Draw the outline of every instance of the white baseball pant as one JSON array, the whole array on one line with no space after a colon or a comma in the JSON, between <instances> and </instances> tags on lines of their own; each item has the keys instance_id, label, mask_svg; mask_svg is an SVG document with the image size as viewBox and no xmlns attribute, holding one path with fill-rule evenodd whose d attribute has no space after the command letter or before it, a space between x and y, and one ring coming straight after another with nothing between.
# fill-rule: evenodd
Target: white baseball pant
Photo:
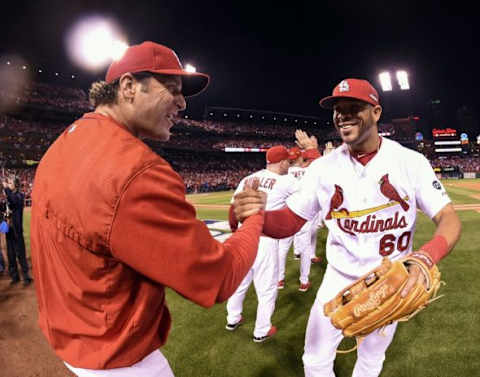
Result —
<instances>
[{"instance_id":1,"label":"white baseball pant","mask_svg":"<svg viewBox=\"0 0 480 377\"><path fill-rule=\"evenodd\" d=\"M159 350L156 350L148 355L140 361L130 366L126 367L100 370L92 369L86 369L74 367L65 362L64 362L68 369L74 373L77 377L130 377L134 376L151 377L174 377L174 375L167 360Z\"/></svg>"},{"instance_id":2,"label":"white baseball pant","mask_svg":"<svg viewBox=\"0 0 480 377\"><path fill-rule=\"evenodd\" d=\"M303 358L305 377L335 377L333 369L337 349L343 337L342 333L331 324L329 317L325 316L323 310L324 304L332 299L341 290L355 281L356 279L342 274L329 265L328 265L321 285L317 293L316 299L311 310L307 326ZM397 322L380 331L377 330L367 336L357 349L357 360L351 377L378 377L382 369L386 351L392 340L396 330Z\"/></svg>"},{"instance_id":3,"label":"white baseball pant","mask_svg":"<svg viewBox=\"0 0 480 377\"><path fill-rule=\"evenodd\" d=\"M287 256L294 238L294 236L289 237L285 238L279 240L278 262L279 266L279 274L278 281L285 280L286 262Z\"/></svg>"},{"instance_id":4,"label":"white baseball pant","mask_svg":"<svg viewBox=\"0 0 480 377\"><path fill-rule=\"evenodd\" d=\"M312 222L308 220L294 237L294 241L295 253L300 255L300 277L299 279L301 284L305 284L309 282L309 277L311 266L311 232Z\"/></svg>"},{"instance_id":5,"label":"white baseball pant","mask_svg":"<svg viewBox=\"0 0 480 377\"><path fill-rule=\"evenodd\" d=\"M253 281L258 300L257 312L255 326L253 333L254 337L261 337L266 336L272 325L271 320L275 307L275 302L277 297L278 271L278 252L279 240L261 236L257 256L252 267L243 280L235 292L229 299L226 306L227 310L227 323L233 324L240 321L243 308L243 302L248 289Z\"/></svg>"},{"instance_id":6,"label":"white baseball pant","mask_svg":"<svg viewBox=\"0 0 480 377\"><path fill-rule=\"evenodd\" d=\"M311 220L312 224L310 231L311 231L311 258L315 258L317 257L316 253L317 237L318 229L322 227L323 227L323 222L318 214L314 217L315 218Z\"/></svg>"}]
</instances>

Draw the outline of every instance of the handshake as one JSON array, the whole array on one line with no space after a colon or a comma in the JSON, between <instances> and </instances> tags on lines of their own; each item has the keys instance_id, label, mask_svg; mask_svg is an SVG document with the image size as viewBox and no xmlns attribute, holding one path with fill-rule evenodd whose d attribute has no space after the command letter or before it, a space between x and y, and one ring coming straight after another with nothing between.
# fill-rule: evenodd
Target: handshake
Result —
<instances>
[{"instance_id":1,"label":"handshake","mask_svg":"<svg viewBox=\"0 0 480 377\"><path fill-rule=\"evenodd\" d=\"M267 194L259 190L258 189L259 183L259 179L254 179L252 183L245 184L244 190L236 195L234 197L233 205L234 211L236 218L239 222L243 222L248 217L256 214L265 209Z\"/></svg>"}]
</instances>

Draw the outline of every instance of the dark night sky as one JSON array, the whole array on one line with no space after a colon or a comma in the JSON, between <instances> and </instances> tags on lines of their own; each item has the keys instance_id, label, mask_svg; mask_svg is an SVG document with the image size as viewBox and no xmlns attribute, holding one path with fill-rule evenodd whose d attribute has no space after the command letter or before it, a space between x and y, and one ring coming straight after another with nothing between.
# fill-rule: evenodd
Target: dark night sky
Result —
<instances>
[{"instance_id":1,"label":"dark night sky","mask_svg":"<svg viewBox=\"0 0 480 377\"><path fill-rule=\"evenodd\" d=\"M437 2L409 1L396 2L386 1L291 1L288 6L276 1L139 1L53 1L10 2L16 5L2 16L0 54L17 53L33 63L42 65L51 70L80 73L80 69L72 65L65 52L64 39L70 25L83 16L97 13L112 17L120 24L131 44L152 40L173 47L184 62L192 62L198 69L212 75L212 84L205 94L190 100L191 109L200 109L206 104L316 115L324 115L317 101L331 92L333 86L345 77L360 77L368 79L378 87L377 74L384 69L404 68L409 70L412 89L411 93L392 93L382 101L386 107L405 106L406 96L413 102L413 110L422 112L428 100L438 97L445 106L446 116L452 118L460 105L467 105L479 112L478 87L479 47L478 18L473 6L455 2L446 7ZM87 75L76 81L85 89L96 76Z\"/></svg>"}]
</instances>

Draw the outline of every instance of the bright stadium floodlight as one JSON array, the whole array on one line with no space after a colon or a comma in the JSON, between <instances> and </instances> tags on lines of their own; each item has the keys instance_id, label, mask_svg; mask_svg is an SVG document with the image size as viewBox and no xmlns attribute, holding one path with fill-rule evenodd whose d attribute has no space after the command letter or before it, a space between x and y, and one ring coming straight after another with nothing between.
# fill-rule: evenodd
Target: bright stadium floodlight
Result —
<instances>
[{"instance_id":1,"label":"bright stadium floodlight","mask_svg":"<svg viewBox=\"0 0 480 377\"><path fill-rule=\"evenodd\" d=\"M401 90L409 90L410 88L409 82L408 79L408 75L406 71L400 70L402 71L397 71L396 74L397 80Z\"/></svg>"},{"instance_id":2,"label":"bright stadium floodlight","mask_svg":"<svg viewBox=\"0 0 480 377\"><path fill-rule=\"evenodd\" d=\"M129 47L127 43L123 41L119 40L114 40L111 45L111 50L110 55L113 60L117 60L121 59L125 52L128 48Z\"/></svg>"},{"instance_id":3,"label":"bright stadium floodlight","mask_svg":"<svg viewBox=\"0 0 480 377\"><path fill-rule=\"evenodd\" d=\"M390 74L389 72L383 72L379 74L379 78L382 89L384 92L387 91L392 91L392 86Z\"/></svg>"},{"instance_id":4,"label":"bright stadium floodlight","mask_svg":"<svg viewBox=\"0 0 480 377\"><path fill-rule=\"evenodd\" d=\"M194 66L190 64L186 64L185 69L185 71L192 73L195 73L196 71L196 67L194 67Z\"/></svg>"},{"instance_id":5,"label":"bright stadium floodlight","mask_svg":"<svg viewBox=\"0 0 480 377\"><path fill-rule=\"evenodd\" d=\"M70 58L78 65L85 69L95 71L103 69L113 60L117 60L121 58L128 47L128 45L113 21L101 16L93 16L81 19L80 21L73 25L66 38L66 45Z\"/></svg>"}]
</instances>

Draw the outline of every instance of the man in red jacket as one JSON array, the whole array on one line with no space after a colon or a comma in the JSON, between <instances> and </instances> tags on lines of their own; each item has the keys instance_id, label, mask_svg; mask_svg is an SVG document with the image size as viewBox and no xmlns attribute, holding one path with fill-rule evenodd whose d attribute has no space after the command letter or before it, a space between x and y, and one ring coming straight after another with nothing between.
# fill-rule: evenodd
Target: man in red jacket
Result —
<instances>
[{"instance_id":1,"label":"man in red jacket","mask_svg":"<svg viewBox=\"0 0 480 377\"><path fill-rule=\"evenodd\" d=\"M39 310L39 324L49 343L68 368L79 376L173 376L170 366L158 349L166 342L171 323L171 317L165 301L165 286L170 287L186 298L202 306L209 307L230 297L254 262L263 223L264 194L252 187L239 194L235 201L235 214L245 225L223 244L212 238L206 226L196 218L195 209L185 200L185 187L181 178L166 161L152 151L139 137L167 141L177 115L186 108L185 97L197 94L207 86L209 78L206 74L185 72L175 53L167 47L149 41L129 48L121 59L110 64L105 81L94 83L90 91L90 99L95 108L67 128L52 145L41 160L35 177L31 223L31 247Z\"/></svg>"}]
</instances>

